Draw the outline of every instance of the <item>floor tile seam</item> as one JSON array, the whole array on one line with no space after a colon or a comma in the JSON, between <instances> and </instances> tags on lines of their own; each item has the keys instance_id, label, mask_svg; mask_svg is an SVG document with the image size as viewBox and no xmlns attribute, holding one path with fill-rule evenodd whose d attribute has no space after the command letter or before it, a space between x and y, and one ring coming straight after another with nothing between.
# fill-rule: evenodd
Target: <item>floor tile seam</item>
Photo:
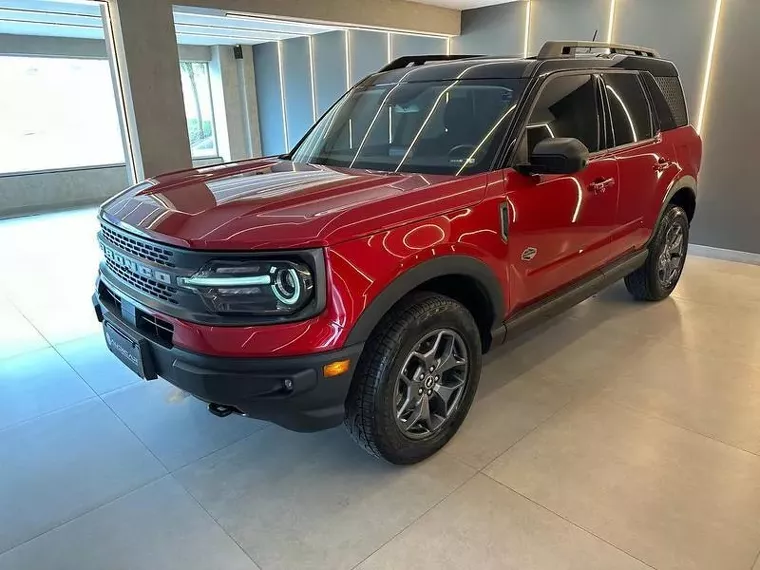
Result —
<instances>
[{"instance_id":1,"label":"floor tile seam","mask_svg":"<svg viewBox=\"0 0 760 570\"><path fill-rule=\"evenodd\" d=\"M557 512L545 505L517 490L487 473L483 472L482 474L501 486L516 494L545 511L552 514L576 528L589 535L610 546L620 552L654 570L658 570L655 567L629 552L581 525Z\"/></svg>"},{"instance_id":2,"label":"floor tile seam","mask_svg":"<svg viewBox=\"0 0 760 570\"><path fill-rule=\"evenodd\" d=\"M475 470L472 474L428 508L402 528L356 564L350 570L355 570L376 553L381 550L408 529L418 522L425 516L434 509L455 493L465 485L479 475L480 472ZM463 461L450 455L448 455L469 468L474 469Z\"/></svg>"},{"instance_id":3,"label":"floor tile seam","mask_svg":"<svg viewBox=\"0 0 760 570\"><path fill-rule=\"evenodd\" d=\"M15 429L47 417L54 414L71 410L71 409L81 405L95 401L99 399L97 394L94 394L82 400L65 405L59 408L41 413L32 417L17 421L4 427L0 427L0 434L8 430Z\"/></svg>"},{"instance_id":4,"label":"floor tile seam","mask_svg":"<svg viewBox=\"0 0 760 570\"><path fill-rule=\"evenodd\" d=\"M43 531L15 545L4 551L0 551L0 558L10 552L23 546L28 543L33 541L77 520L92 513L108 506L143 489L148 486L172 475L167 472L151 478L147 481L101 503L95 505L83 512L66 519Z\"/></svg>"},{"instance_id":5,"label":"floor tile seam","mask_svg":"<svg viewBox=\"0 0 760 570\"><path fill-rule=\"evenodd\" d=\"M251 554L246 551L238 541L219 521L202 503L187 486L183 484L181 480L175 477L175 473L170 473L167 475L173 479L184 491L222 531L259 570L264 570L262 566L257 562Z\"/></svg>"},{"instance_id":6,"label":"floor tile seam","mask_svg":"<svg viewBox=\"0 0 760 570\"><path fill-rule=\"evenodd\" d=\"M605 395L597 395L597 397L615 405L625 408L641 417L659 422L665 425L693 434L720 444L733 450L738 451L760 458L760 453L749 450L730 443L716 437L682 425L675 423L657 415L630 404Z\"/></svg>"}]
</instances>

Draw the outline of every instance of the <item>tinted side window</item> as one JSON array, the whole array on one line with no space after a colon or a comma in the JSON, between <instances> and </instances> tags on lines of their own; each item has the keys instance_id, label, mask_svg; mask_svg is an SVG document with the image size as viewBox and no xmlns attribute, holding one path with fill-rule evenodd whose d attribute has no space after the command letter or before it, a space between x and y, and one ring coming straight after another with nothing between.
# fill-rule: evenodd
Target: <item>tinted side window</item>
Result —
<instances>
[{"instance_id":1,"label":"tinted side window","mask_svg":"<svg viewBox=\"0 0 760 570\"><path fill-rule=\"evenodd\" d=\"M647 99L637 75L633 74L603 74L608 99L611 113L611 118L614 135L615 147L648 139L653 136L653 125L649 105Z\"/></svg>"},{"instance_id":2,"label":"tinted side window","mask_svg":"<svg viewBox=\"0 0 760 570\"><path fill-rule=\"evenodd\" d=\"M645 84L649 93L657 117L659 122L660 129L663 131L671 130L677 128L677 124L675 120L673 112L669 104L654 77L648 73L644 73L640 76Z\"/></svg>"},{"instance_id":3,"label":"tinted side window","mask_svg":"<svg viewBox=\"0 0 760 570\"><path fill-rule=\"evenodd\" d=\"M529 157L537 143L544 139L567 137L576 138L585 144L591 153L600 150L599 122L595 82L591 75L573 75L550 78L541 93L527 123L521 150Z\"/></svg>"}]
</instances>

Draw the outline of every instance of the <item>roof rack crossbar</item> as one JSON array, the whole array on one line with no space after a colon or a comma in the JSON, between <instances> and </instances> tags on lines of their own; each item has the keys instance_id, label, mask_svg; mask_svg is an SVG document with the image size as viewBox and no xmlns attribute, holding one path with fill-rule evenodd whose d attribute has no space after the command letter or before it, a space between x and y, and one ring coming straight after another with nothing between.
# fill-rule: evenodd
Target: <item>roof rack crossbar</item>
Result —
<instances>
[{"instance_id":1,"label":"roof rack crossbar","mask_svg":"<svg viewBox=\"0 0 760 570\"><path fill-rule=\"evenodd\" d=\"M660 58L659 54L656 50L645 47L632 45L602 42L580 41L550 41L545 43L538 54L537 59L550 59L562 57L574 57L579 49L589 48L606 49L612 54L621 54L632 55L655 58Z\"/></svg>"},{"instance_id":2,"label":"roof rack crossbar","mask_svg":"<svg viewBox=\"0 0 760 570\"><path fill-rule=\"evenodd\" d=\"M392 61L378 71L383 72L405 68L410 66L419 66L429 62L453 61L457 60L468 59L483 57L482 55L450 55L433 54L429 55L424 55L402 56Z\"/></svg>"}]
</instances>

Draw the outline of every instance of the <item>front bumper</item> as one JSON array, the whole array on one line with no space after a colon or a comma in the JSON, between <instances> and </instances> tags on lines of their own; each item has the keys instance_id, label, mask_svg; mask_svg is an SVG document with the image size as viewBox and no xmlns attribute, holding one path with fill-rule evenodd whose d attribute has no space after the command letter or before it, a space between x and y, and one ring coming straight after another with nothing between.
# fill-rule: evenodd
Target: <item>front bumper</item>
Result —
<instances>
[{"instance_id":1,"label":"front bumper","mask_svg":"<svg viewBox=\"0 0 760 570\"><path fill-rule=\"evenodd\" d=\"M154 335L137 325L134 317L135 309L139 314L142 310L123 297L120 307L103 299L100 285L92 300L99 321L109 323L141 343L145 369L205 402L231 408L247 416L272 422L295 431L315 431L337 426L343 421L345 401L357 361L364 345L358 344L340 350L293 357L253 358L219 357L186 351L173 345L166 335ZM351 363L348 371L335 377L325 378L322 371L325 364L349 358Z\"/></svg>"}]
</instances>

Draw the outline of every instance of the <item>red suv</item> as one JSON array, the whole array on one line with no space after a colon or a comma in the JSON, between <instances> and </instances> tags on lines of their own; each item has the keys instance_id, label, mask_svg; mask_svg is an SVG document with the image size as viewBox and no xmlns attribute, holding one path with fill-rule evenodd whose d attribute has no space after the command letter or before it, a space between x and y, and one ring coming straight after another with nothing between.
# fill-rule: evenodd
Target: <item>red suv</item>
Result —
<instances>
[{"instance_id":1,"label":"red suv","mask_svg":"<svg viewBox=\"0 0 760 570\"><path fill-rule=\"evenodd\" d=\"M220 416L236 413L267 420L293 430L312 431L344 424L367 451L397 464L415 463L438 451L460 427L473 400L481 371L481 356L530 323L560 312L622 277L634 298L656 302L670 295L678 282L686 256L690 221L694 214L702 145L689 120L676 67L647 48L611 44L549 42L534 59L471 56L424 56L400 58L356 85L332 107L288 154L162 175L135 185L102 206L99 240L104 253L93 301L110 349L143 379L162 377L208 403L210 412Z\"/></svg>"}]
</instances>

